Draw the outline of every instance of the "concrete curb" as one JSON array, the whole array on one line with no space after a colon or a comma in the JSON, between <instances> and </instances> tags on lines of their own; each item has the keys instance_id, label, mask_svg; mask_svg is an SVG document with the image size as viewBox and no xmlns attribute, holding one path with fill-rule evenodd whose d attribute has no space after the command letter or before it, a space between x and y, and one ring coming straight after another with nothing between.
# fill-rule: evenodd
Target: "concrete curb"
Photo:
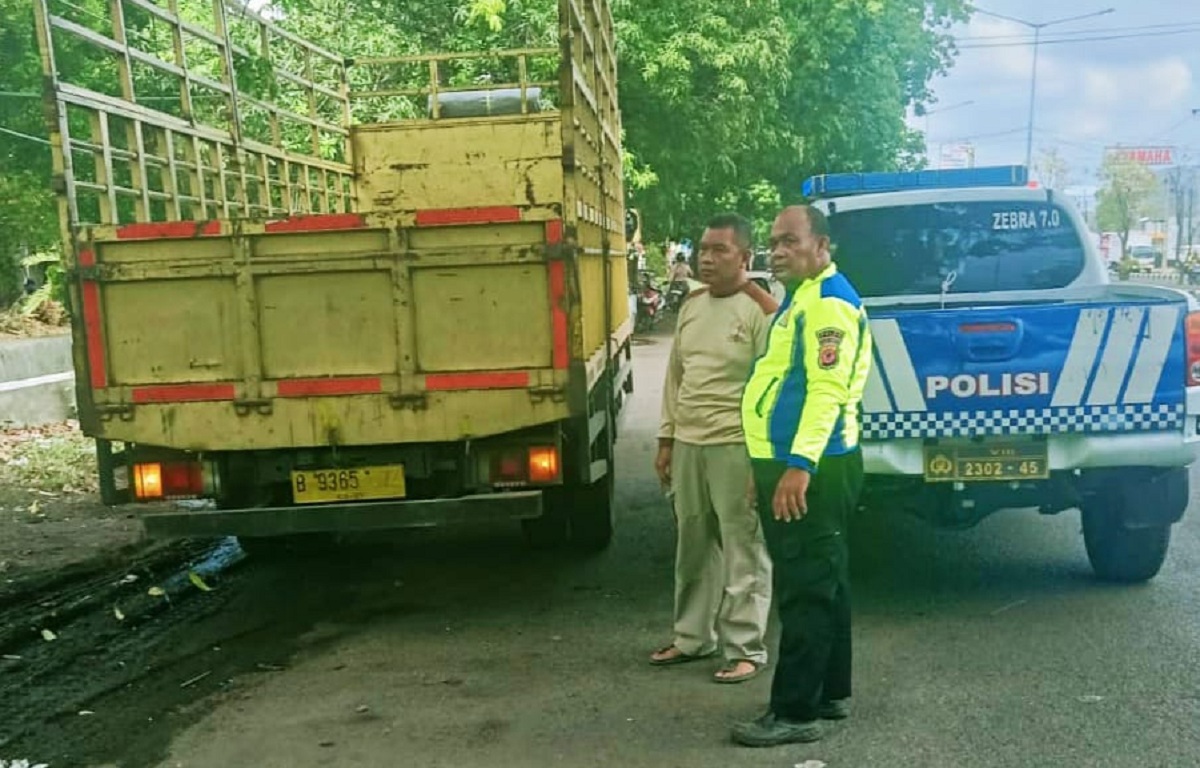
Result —
<instances>
[{"instance_id":1,"label":"concrete curb","mask_svg":"<svg viewBox=\"0 0 1200 768\"><path fill-rule=\"evenodd\" d=\"M76 417L76 409L70 335L0 341L0 426L28 426L61 421Z\"/></svg>"}]
</instances>

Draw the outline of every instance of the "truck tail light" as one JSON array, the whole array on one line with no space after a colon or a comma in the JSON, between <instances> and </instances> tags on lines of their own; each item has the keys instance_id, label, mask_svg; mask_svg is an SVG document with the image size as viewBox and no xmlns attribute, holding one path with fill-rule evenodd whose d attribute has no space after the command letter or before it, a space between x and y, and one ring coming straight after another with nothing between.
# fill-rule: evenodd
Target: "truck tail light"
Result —
<instances>
[{"instance_id":1,"label":"truck tail light","mask_svg":"<svg viewBox=\"0 0 1200 768\"><path fill-rule=\"evenodd\" d=\"M499 452L492 457L491 468L491 480L493 484L502 485L523 484L527 482L527 475L526 456L523 448L509 448Z\"/></svg>"},{"instance_id":2,"label":"truck tail light","mask_svg":"<svg viewBox=\"0 0 1200 768\"><path fill-rule=\"evenodd\" d=\"M1187 315L1185 322L1186 368L1185 381L1187 387L1200 386L1200 312L1192 312Z\"/></svg>"},{"instance_id":3,"label":"truck tail light","mask_svg":"<svg viewBox=\"0 0 1200 768\"><path fill-rule=\"evenodd\" d=\"M561 477L561 459L557 446L518 446L503 449L492 455L490 463L490 480L494 486L518 486L557 483Z\"/></svg>"},{"instance_id":4,"label":"truck tail light","mask_svg":"<svg viewBox=\"0 0 1200 768\"><path fill-rule=\"evenodd\" d=\"M551 483L559 480L559 456L557 448L553 446L537 446L529 448L528 460L529 480L533 483Z\"/></svg>"},{"instance_id":5,"label":"truck tail light","mask_svg":"<svg viewBox=\"0 0 1200 768\"><path fill-rule=\"evenodd\" d=\"M134 463L132 470L134 494L137 501L151 501L171 499L196 498L214 495L216 488L216 475L212 463L193 461L183 462L177 461Z\"/></svg>"}]
</instances>

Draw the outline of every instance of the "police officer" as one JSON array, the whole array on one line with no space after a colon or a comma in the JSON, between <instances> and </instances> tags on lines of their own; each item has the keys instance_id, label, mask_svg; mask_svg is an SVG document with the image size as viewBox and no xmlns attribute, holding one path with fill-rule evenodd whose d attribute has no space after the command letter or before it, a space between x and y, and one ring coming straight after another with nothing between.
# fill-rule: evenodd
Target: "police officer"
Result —
<instances>
[{"instance_id":1,"label":"police officer","mask_svg":"<svg viewBox=\"0 0 1200 768\"><path fill-rule=\"evenodd\" d=\"M781 637L768 712L756 720L734 726L733 740L748 747L814 741L823 735L819 720L847 718L851 688L851 623L846 532L848 518L857 503L862 481L859 408L872 357L872 341L862 300L831 260L828 221L817 208L796 206L785 209L774 221L770 242L773 272L789 291L774 320L765 354L757 360L741 400L744 434L751 459L764 535L773 564L774 585L781 625Z\"/></svg>"}]
</instances>

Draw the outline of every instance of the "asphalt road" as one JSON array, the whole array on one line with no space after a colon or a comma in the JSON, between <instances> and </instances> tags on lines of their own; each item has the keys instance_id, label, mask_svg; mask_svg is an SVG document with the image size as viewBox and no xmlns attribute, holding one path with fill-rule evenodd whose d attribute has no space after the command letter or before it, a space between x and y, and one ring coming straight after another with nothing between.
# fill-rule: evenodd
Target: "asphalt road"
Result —
<instances>
[{"instance_id":1,"label":"asphalt road","mask_svg":"<svg viewBox=\"0 0 1200 768\"><path fill-rule=\"evenodd\" d=\"M737 686L714 686L709 662L659 669L646 664L647 653L670 639L674 523L650 468L662 368L669 340L662 338L636 348L636 392L626 412L619 448L618 535L609 551L588 560L529 553L511 527L411 533L321 562L266 569L244 582L203 632L237 636L240 615L274 627L253 651L275 663L214 689L207 699L179 709L161 766L430 766L494 768L543 765L653 767L793 766L817 759L831 768L923 766L1200 766L1200 509L1195 506L1179 527L1163 574L1147 586L1113 587L1092 580L1075 512L1045 519L1030 511L1000 514L967 532L940 532L877 508L857 520L852 537L856 657L855 715L815 745L751 751L729 743L730 722L761 713L770 676Z\"/></svg>"}]
</instances>

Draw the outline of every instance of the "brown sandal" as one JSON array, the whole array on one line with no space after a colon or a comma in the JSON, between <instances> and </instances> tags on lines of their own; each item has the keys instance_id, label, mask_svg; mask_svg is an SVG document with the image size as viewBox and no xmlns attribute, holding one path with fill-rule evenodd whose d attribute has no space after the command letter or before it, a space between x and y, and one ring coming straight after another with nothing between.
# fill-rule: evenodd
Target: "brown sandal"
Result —
<instances>
[{"instance_id":1,"label":"brown sandal","mask_svg":"<svg viewBox=\"0 0 1200 768\"><path fill-rule=\"evenodd\" d=\"M713 681L720 684L733 684L748 681L758 676L763 670L765 665L755 661L746 659L738 659L729 662L714 674ZM735 676L721 674L735 670L741 663L747 663L752 666L752 670Z\"/></svg>"},{"instance_id":2,"label":"brown sandal","mask_svg":"<svg viewBox=\"0 0 1200 768\"><path fill-rule=\"evenodd\" d=\"M711 657L715 654L715 650L706 654L692 655L686 654L679 650L674 644L670 644L655 651L649 659L650 665L665 666L686 663L706 659ZM673 649L679 652L675 655L662 659L654 658Z\"/></svg>"}]
</instances>

